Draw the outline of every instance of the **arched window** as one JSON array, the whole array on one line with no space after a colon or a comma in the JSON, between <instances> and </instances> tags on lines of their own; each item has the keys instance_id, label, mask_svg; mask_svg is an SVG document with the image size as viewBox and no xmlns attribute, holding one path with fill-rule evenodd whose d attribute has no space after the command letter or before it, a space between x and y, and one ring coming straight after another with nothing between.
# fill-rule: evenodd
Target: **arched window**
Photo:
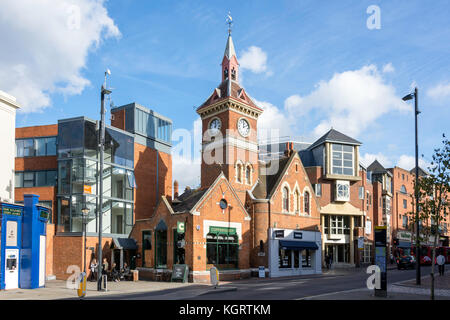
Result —
<instances>
[{"instance_id":1,"label":"arched window","mask_svg":"<svg viewBox=\"0 0 450 320\"><path fill-rule=\"evenodd\" d=\"M310 197L309 192L305 191L304 196L304 212L307 214L311 213L310 212Z\"/></svg>"},{"instance_id":2,"label":"arched window","mask_svg":"<svg viewBox=\"0 0 450 320\"><path fill-rule=\"evenodd\" d=\"M228 68L225 68L224 71L224 79L228 79Z\"/></svg>"},{"instance_id":3,"label":"arched window","mask_svg":"<svg viewBox=\"0 0 450 320\"><path fill-rule=\"evenodd\" d=\"M404 185L402 185L401 188L400 192L406 194L407 193L406 189Z\"/></svg>"},{"instance_id":4,"label":"arched window","mask_svg":"<svg viewBox=\"0 0 450 320\"><path fill-rule=\"evenodd\" d=\"M282 196L283 210L285 211L289 211L289 189L286 187L284 187L282 191Z\"/></svg>"},{"instance_id":5,"label":"arched window","mask_svg":"<svg viewBox=\"0 0 450 320\"><path fill-rule=\"evenodd\" d=\"M234 68L231 70L231 74L232 80L236 80L236 70Z\"/></svg>"},{"instance_id":6,"label":"arched window","mask_svg":"<svg viewBox=\"0 0 450 320\"><path fill-rule=\"evenodd\" d=\"M300 195L298 191L299 190L295 190L294 195L294 210L297 214L300 210Z\"/></svg>"},{"instance_id":7,"label":"arched window","mask_svg":"<svg viewBox=\"0 0 450 320\"><path fill-rule=\"evenodd\" d=\"M242 183L242 171L243 167L242 164L238 163L236 166L236 178L238 183Z\"/></svg>"},{"instance_id":8,"label":"arched window","mask_svg":"<svg viewBox=\"0 0 450 320\"><path fill-rule=\"evenodd\" d=\"M246 178L246 184L251 184L252 180L251 182L251 170L252 172L251 166L247 165L249 166L246 166L246 170L245 174Z\"/></svg>"}]
</instances>

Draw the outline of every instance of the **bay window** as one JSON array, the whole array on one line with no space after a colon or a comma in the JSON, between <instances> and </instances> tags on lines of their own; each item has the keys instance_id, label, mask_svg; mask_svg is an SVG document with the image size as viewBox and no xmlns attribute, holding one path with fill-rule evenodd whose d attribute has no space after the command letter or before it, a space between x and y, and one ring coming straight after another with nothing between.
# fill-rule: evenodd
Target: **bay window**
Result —
<instances>
[{"instance_id":1,"label":"bay window","mask_svg":"<svg viewBox=\"0 0 450 320\"><path fill-rule=\"evenodd\" d=\"M354 157L353 152L354 147L349 145L337 144L332 144L332 174L345 175L354 175L354 168L353 161Z\"/></svg>"}]
</instances>

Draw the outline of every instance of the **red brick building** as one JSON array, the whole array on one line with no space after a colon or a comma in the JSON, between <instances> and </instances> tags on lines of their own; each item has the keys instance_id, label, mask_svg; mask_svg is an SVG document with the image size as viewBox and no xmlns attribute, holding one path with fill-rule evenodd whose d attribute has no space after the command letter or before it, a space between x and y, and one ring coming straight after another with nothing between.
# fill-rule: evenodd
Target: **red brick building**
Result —
<instances>
[{"instance_id":1,"label":"red brick building","mask_svg":"<svg viewBox=\"0 0 450 320\"><path fill-rule=\"evenodd\" d=\"M136 239L140 256L138 263L141 274L154 278L169 276L174 264L188 264L190 272L189 277L194 282L209 281L209 269L213 266L218 267L220 280L250 277L252 270L262 266L273 276L313 273L321 273L321 251L320 222L317 201L298 155L289 150L283 159L274 163L258 162L257 122L263 110L254 103L239 83L239 66L230 34L222 62L222 81L209 97L197 110L203 125L201 176L201 186L195 190L187 189L179 197L177 189L173 201L167 196L161 197L155 211L149 218L137 221L130 236Z\"/></svg>"}]
</instances>

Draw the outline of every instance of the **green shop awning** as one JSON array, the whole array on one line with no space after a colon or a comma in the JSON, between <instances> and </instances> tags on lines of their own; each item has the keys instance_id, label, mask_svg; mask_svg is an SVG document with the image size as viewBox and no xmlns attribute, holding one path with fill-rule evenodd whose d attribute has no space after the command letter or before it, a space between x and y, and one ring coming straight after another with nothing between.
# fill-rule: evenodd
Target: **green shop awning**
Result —
<instances>
[{"instance_id":1,"label":"green shop awning","mask_svg":"<svg viewBox=\"0 0 450 320\"><path fill-rule=\"evenodd\" d=\"M285 250L288 249L296 249L300 250L307 249L318 250L318 246L315 242L307 241L297 241L283 240L279 240L280 249L281 248Z\"/></svg>"}]
</instances>

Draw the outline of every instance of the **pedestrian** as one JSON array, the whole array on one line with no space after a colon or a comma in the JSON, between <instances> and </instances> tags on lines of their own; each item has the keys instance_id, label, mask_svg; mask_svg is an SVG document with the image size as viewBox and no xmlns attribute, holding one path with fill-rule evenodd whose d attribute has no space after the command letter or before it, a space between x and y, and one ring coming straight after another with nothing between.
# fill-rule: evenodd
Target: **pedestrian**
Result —
<instances>
[{"instance_id":1,"label":"pedestrian","mask_svg":"<svg viewBox=\"0 0 450 320\"><path fill-rule=\"evenodd\" d=\"M326 254L325 259L326 266L329 271L330 266L329 265L329 256L330 255Z\"/></svg>"},{"instance_id":2,"label":"pedestrian","mask_svg":"<svg viewBox=\"0 0 450 320\"><path fill-rule=\"evenodd\" d=\"M116 263L112 263L111 270L111 278L113 281L118 282L120 281L119 276L119 271L117 270Z\"/></svg>"},{"instance_id":3,"label":"pedestrian","mask_svg":"<svg viewBox=\"0 0 450 320\"><path fill-rule=\"evenodd\" d=\"M102 271L102 276L105 275L107 276L108 274L108 269L109 265L106 258L103 258Z\"/></svg>"},{"instance_id":4,"label":"pedestrian","mask_svg":"<svg viewBox=\"0 0 450 320\"><path fill-rule=\"evenodd\" d=\"M436 261L438 265L439 270L439 274L440 276L444 276L445 261L445 257L441 254L443 253L441 251L440 253L436 259Z\"/></svg>"},{"instance_id":5,"label":"pedestrian","mask_svg":"<svg viewBox=\"0 0 450 320\"><path fill-rule=\"evenodd\" d=\"M97 273L98 267L97 260L94 258L91 263L90 266L91 273L90 275L90 279L91 283L93 280L94 282L97 277Z\"/></svg>"},{"instance_id":6,"label":"pedestrian","mask_svg":"<svg viewBox=\"0 0 450 320\"><path fill-rule=\"evenodd\" d=\"M333 261L333 256L330 252L329 257L329 267L331 270Z\"/></svg>"}]
</instances>

